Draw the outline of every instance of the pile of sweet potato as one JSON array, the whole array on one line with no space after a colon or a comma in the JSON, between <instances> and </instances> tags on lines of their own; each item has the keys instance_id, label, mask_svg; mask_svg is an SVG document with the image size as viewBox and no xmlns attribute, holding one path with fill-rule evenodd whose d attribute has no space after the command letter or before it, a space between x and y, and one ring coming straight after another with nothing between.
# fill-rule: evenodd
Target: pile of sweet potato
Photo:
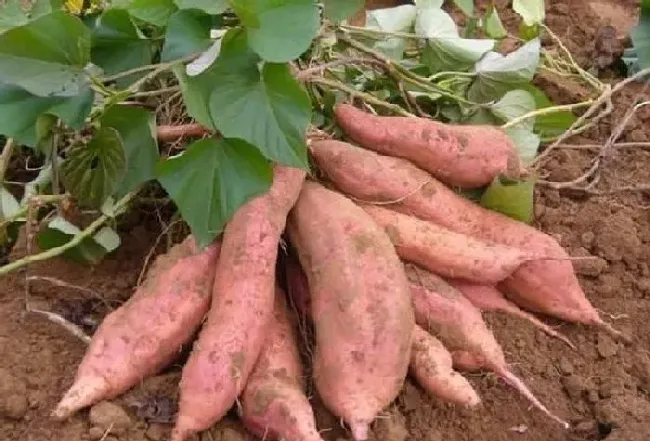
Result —
<instances>
[{"instance_id":1,"label":"pile of sweet potato","mask_svg":"<svg viewBox=\"0 0 650 441\"><path fill-rule=\"evenodd\" d=\"M179 385L179 408L171 440L182 441L218 422L235 404L246 427L259 437L290 441L316 441L321 439L305 389L304 369L301 363L297 320L307 320L314 333L311 369L314 386L328 409L346 423L355 441L365 440L373 420L397 397L408 375L429 393L451 403L471 407L479 405L482 399L460 372L489 369L529 399L538 409L565 426L510 370L501 347L483 319L481 311L503 311L521 316L573 348L572 343L531 314L535 311L572 322L598 326L621 338L621 334L600 319L578 283L570 257L554 239L530 226L474 204L449 187L480 188L502 174L515 179L524 172L512 143L497 127L453 126L425 119L374 116L345 103L336 107L336 118L346 137L359 146L336 140L311 141L310 154L324 178L318 182L297 169L276 165L271 190L240 207L214 244L199 250L191 236L158 259L129 301L104 319L79 367L75 380L52 414L61 419L101 400L114 398L173 363L182 345L194 343Z\"/></svg>"}]
</instances>

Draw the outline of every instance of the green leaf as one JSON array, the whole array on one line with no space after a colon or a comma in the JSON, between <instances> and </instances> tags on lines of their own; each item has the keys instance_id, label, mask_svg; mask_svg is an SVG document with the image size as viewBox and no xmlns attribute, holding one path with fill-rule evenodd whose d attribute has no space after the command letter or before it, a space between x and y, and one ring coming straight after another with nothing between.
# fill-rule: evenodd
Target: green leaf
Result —
<instances>
[{"instance_id":1,"label":"green leaf","mask_svg":"<svg viewBox=\"0 0 650 441\"><path fill-rule=\"evenodd\" d=\"M11 29L0 35L0 82L20 87L37 96L77 96L88 81L83 70L90 59L90 31L78 18L61 12L52 12L22 26Z\"/></svg>"},{"instance_id":2,"label":"green leaf","mask_svg":"<svg viewBox=\"0 0 650 441\"><path fill-rule=\"evenodd\" d=\"M512 5L513 10L519 14L523 19L526 26L530 26L543 23L545 16L544 0L513 0Z\"/></svg>"},{"instance_id":3,"label":"green leaf","mask_svg":"<svg viewBox=\"0 0 650 441\"><path fill-rule=\"evenodd\" d=\"M152 57L152 46L150 41L144 37L132 21L127 11L119 9L109 9L96 19L92 37L92 59L95 64L101 67L106 75L112 75L145 65L150 64ZM129 83L129 78L118 85L122 87Z\"/></svg>"},{"instance_id":4,"label":"green leaf","mask_svg":"<svg viewBox=\"0 0 650 441\"><path fill-rule=\"evenodd\" d=\"M115 129L108 127L101 127L87 145L72 148L61 167L62 180L66 188L82 205L96 208L101 206L105 199L115 191L118 184L124 175L126 168L126 155L119 132Z\"/></svg>"},{"instance_id":5,"label":"green leaf","mask_svg":"<svg viewBox=\"0 0 650 441\"><path fill-rule=\"evenodd\" d=\"M267 191L272 181L272 170L268 162L259 153L255 147L239 139L218 139L211 138L195 142L189 146L183 154L160 163L158 167L158 179L167 192L177 205L184 219L188 223L200 246L206 246L221 232L224 226L239 207L250 199Z\"/></svg>"},{"instance_id":6,"label":"green leaf","mask_svg":"<svg viewBox=\"0 0 650 441\"><path fill-rule=\"evenodd\" d=\"M356 13L363 9L364 5L364 0L323 0L325 17L331 21L338 22L348 19Z\"/></svg>"},{"instance_id":7,"label":"green leaf","mask_svg":"<svg viewBox=\"0 0 650 441\"><path fill-rule=\"evenodd\" d=\"M30 19L34 20L35 19L48 14L55 11L59 11L63 9L63 0L36 0L30 10Z\"/></svg>"},{"instance_id":8,"label":"green leaf","mask_svg":"<svg viewBox=\"0 0 650 441\"><path fill-rule=\"evenodd\" d=\"M505 131L516 147L519 153L520 158L524 164L528 164L536 157L541 141L540 137L526 127L519 125L511 127L508 127Z\"/></svg>"},{"instance_id":9,"label":"green leaf","mask_svg":"<svg viewBox=\"0 0 650 441\"><path fill-rule=\"evenodd\" d=\"M15 27L24 25L28 22L28 18L25 12L22 8L19 0L8 0L5 4L0 6L0 34Z\"/></svg>"},{"instance_id":10,"label":"green leaf","mask_svg":"<svg viewBox=\"0 0 650 441\"><path fill-rule=\"evenodd\" d=\"M90 88L86 88L78 96L68 97L42 97L33 95L23 89L14 86L0 85L0 134L15 138L19 143L35 148L38 139L36 129L38 118L45 113L57 116L62 119L64 123L76 130L80 130L91 110L94 97L94 93Z\"/></svg>"},{"instance_id":11,"label":"green leaf","mask_svg":"<svg viewBox=\"0 0 650 441\"><path fill-rule=\"evenodd\" d=\"M63 253L63 256L76 262L90 264L98 264L109 253L116 249L120 243L120 238L113 230L108 227L104 227L93 236L86 238L77 246ZM73 237L81 232L79 228L62 217L56 216L48 223L47 227L41 230L37 235L37 241L40 249L45 250L61 246L70 241Z\"/></svg>"},{"instance_id":12,"label":"green leaf","mask_svg":"<svg viewBox=\"0 0 650 441\"><path fill-rule=\"evenodd\" d=\"M497 177L488 187L481 198L480 205L484 207L501 213L514 219L530 224L533 220L534 206L534 190L535 180L531 179L513 184L504 184Z\"/></svg>"},{"instance_id":13,"label":"green leaf","mask_svg":"<svg viewBox=\"0 0 650 441\"><path fill-rule=\"evenodd\" d=\"M210 36L210 32L213 26L213 18L209 15L197 10L182 10L177 12L170 18L166 33L165 40L161 56L161 61L165 62L184 57L194 53L201 52L209 48L213 42Z\"/></svg>"},{"instance_id":14,"label":"green leaf","mask_svg":"<svg viewBox=\"0 0 650 441\"><path fill-rule=\"evenodd\" d=\"M564 110L549 114L536 116L535 120L534 131L542 137L555 137L560 135L570 128L577 118L570 110ZM548 98L544 92L529 83L519 87L528 92L534 97L537 109L555 106Z\"/></svg>"},{"instance_id":15,"label":"green leaf","mask_svg":"<svg viewBox=\"0 0 650 441\"><path fill-rule=\"evenodd\" d=\"M5 187L0 185L0 220L9 218L17 214L20 210L20 205L16 199Z\"/></svg>"},{"instance_id":16,"label":"green leaf","mask_svg":"<svg viewBox=\"0 0 650 441\"><path fill-rule=\"evenodd\" d=\"M507 91L519 88L532 80L537 69L539 61L541 45L539 39L535 39L525 44L515 51L504 56L496 52L490 52L477 62L474 69L477 75L468 92L469 99L476 102L487 102L502 97Z\"/></svg>"},{"instance_id":17,"label":"green leaf","mask_svg":"<svg viewBox=\"0 0 650 441\"><path fill-rule=\"evenodd\" d=\"M239 16L247 30L250 47L265 61L280 63L292 60L304 53L308 49L320 26L320 21L317 3L312 0L229 0Z\"/></svg>"},{"instance_id":18,"label":"green leaf","mask_svg":"<svg viewBox=\"0 0 650 441\"><path fill-rule=\"evenodd\" d=\"M531 94L524 90L517 89L508 92L498 101L490 106L491 111L504 122L508 122L516 118L536 110L535 99ZM535 118L530 118L517 125L525 128L529 131L533 129Z\"/></svg>"},{"instance_id":19,"label":"green leaf","mask_svg":"<svg viewBox=\"0 0 650 441\"><path fill-rule=\"evenodd\" d=\"M127 8L130 15L152 25L162 27L166 26L169 19L173 13L177 11L177 8L173 0L132 0Z\"/></svg>"},{"instance_id":20,"label":"green leaf","mask_svg":"<svg viewBox=\"0 0 650 441\"><path fill-rule=\"evenodd\" d=\"M228 9L228 4L226 0L175 0L174 2L177 7L182 10L189 9L196 9L205 12L206 14L215 15L222 13Z\"/></svg>"},{"instance_id":21,"label":"green leaf","mask_svg":"<svg viewBox=\"0 0 650 441\"><path fill-rule=\"evenodd\" d=\"M214 76L207 72L197 76L191 77L187 76L183 67L177 66L172 69L179 81L188 115L207 128L217 130L210 113L210 92L215 80Z\"/></svg>"},{"instance_id":22,"label":"green leaf","mask_svg":"<svg viewBox=\"0 0 650 441\"><path fill-rule=\"evenodd\" d=\"M392 8L377 9L366 12L366 28L380 31L390 33L406 32L410 30L416 19L417 10L415 6L411 5L402 5ZM388 37L383 40L375 40L372 44L372 48L394 60L401 60L406 46L406 39L398 37Z\"/></svg>"},{"instance_id":23,"label":"green leaf","mask_svg":"<svg viewBox=\"0 0 650 441\"><path fill-rule=\"evenodd\" d=\"M192 115L202 122L209 114L211 123L207 126L217 128L225 137L242 139L257 147L266 158L290 166L307 167L305 136L311 117L311 103L308 95L292 75L287 65L266 63L259 69L259 57L246 46L246 34L233 29L224 39L219 57L213 65L200 75L183 79L185 98Z\"/></svg>"},{"instance_id":24,"label":"green leaf","mask_svg":"<svg viewBox=\"0 0 650 441\"><path fill-rule=\"evenodd\" d=\"M632 40L634 48L638 57L638 69L644 69L650 67L650 0L642 0L639 18L639 23L630 32L630 36Z\"/></svg>"},{"instance_id":25,"label":"green leaf","mask_svg":"<svg viewBox=\"0 0 650 441\"><path fill-rule=\"evenodd\" d=\"M147 109L126 105L116 105L111 107L102 115L101 122L102 127L110 127L118 131L123 144L127 166L125 174L118 185L114 195L119 198L134 190L138 185L155 178L155 168L159 158L158 146L155 134L156 129L155 114Z\"/></svg>"},{"instance_id":26,"label":"green leaf","mask_svg":"<svg viewBox=\"0 0 650 441\"><path fill-rule=\"evenodd\" d=\"M473 0L453 0L456 5L466 16L471 17L474 15L474 4Z\"/></svg>"},{"instance_id":27,"label":"green leaf","mask_svg":"<svg viewBox=\"0 0 650 441\"><path fill-rule=\"evenodd\" d=\"M418 9L415 27L416 34L429 40L424 49L422 60L429 68L433 72L452 70L465 70L469 68L487 52L493 49L495 41L490 39L466 39L459 36L458 29L452 17L441 9L430 8Z\"/></svg>"},{"instance_id":28,"label":"green leaf","mask_svg":"<svg viewBox=\"0 0 650 441\"><path fill-rule=\"evenodd\" d=\"M483 20L483 26L486 33L489 37L496 39L501 39L507 37L508 33L501 20L496 7L492 4L486 14Z\"/></svg>"}]
</instances>

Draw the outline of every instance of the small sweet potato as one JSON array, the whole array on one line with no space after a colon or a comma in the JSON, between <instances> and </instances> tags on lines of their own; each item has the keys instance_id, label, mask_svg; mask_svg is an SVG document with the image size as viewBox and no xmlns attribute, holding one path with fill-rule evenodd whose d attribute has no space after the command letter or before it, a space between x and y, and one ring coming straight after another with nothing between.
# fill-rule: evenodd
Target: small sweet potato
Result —
<instances>
[{"instance_id":1,"label":"small sweet potato","mask_svg":"<svg viewBox=\"0 0 650 441\"><path fill-rule=\"evenodd\" d=\"M522 174L522 167L517 150L505 132L498 127L485 125L450 125L426 118L394 116L377 116L363 111L351 105L343 103L335 107L335 119L345 134L362 147L387 155L407 159L445 183L463 188L477 188L489 184L500 174L514 179Z\"/></svg>"},{"instance_id":2,"label":"small sweet potato","mask_svg":"<svg viewBox=\"0 0 650 441\"><path fill-rule=\"evenodd\" d=\"M296 201L306 174L303 170L277 165L274 170L273 184L266 193L252 199L238 209L224 230L220 259L216 269L212 294L212 301L206 322L183 369L179 389L179 408L176 424L171 435L171 441L183 441L192 434L210 427L225 415L242 391L261 350L268 324L272 316L276 278L275 270L280 237L285 227L287 215Z\"/></svg>"},{"instance_id":3,"label":"small sweet potato","mask_svg":"<svg viewBox=\"0 0 650 441\"><path fill-rule=\"evenodd\" d=\"M445 346L460 362L453 366L461 369L469 367L489 369L516 389L536 407L552 419L562 424L566 428L570 427L567 423L549 411L508 367L503 351L484 321L479 310L472 305L463 295L435 274L407 263L405 270L409 279L417 323L425 329L440 338Z\"/></svg>"},{"instance_id":4,"label":"small sweet potato","mask_svg":"<svg viewBox=\"0 0 650 441\"><path fill-rule=\"evenodd\" d=\"M401 259L415 263L440 275L447 277L463 279L480 283L496 283L508 277L525 262L540 256L535 256L521 249L495 243L483 242L470 236L454 232L446 228L424 220L374 205L359 204L389 236Z\"/></svg>"},{"instance_id":5,"label":"small sweet potato","mask_svg":"<svg viewBox=\"0 0 650 441\"><path fill-rule=\"evenodd\" d=\"M416 324L414 331L414 339L409 370L420 386L430 394L449 402L470 407L477 406L481 401L478 395L469 382L461 375L453 369L452 356L439 340Z\"/></svg>"},{"instance_id":6,"label":"small sweet potato","mask_svg":"<svg viewBox=\"0 0 650 441\"><path fill-rule=\"evenodd\" d=\"M313 375L316 387L324 403L332 413L341 418L349 425L355 441L367 439L369 425L384 408L397 397L408 372L414 320L407 280L401 263L387 235L375 224L367 213L347 198L314 182L306 182L287 222L287 232L290 241L297 251L300 263L306 274L309 286L311 315L315 331L315 350L313 360Z\"/></svg>"},{"instance_id":7,"label":"small sweet potato","mask_svg":"<svg viewBox=\"0 0 650 441\"><path fill-rule=\"evenodd\" d=\"M504 296L495 286L478 284L458 279L445 279L449 284L458 290L476 307L483 311L501 312L513 315L519 317L528 321L552 337L556 338L575 350L575 346L567 337L553 329L530 313L522 310L516 305L504 297Z\"/></svg>"},{"instance_id":8,"label":"small sweet potato","mask_svg":"<svg viewBox=\"0 0 650 441\"><path fill-rule=\"evenodd\" d=\"M535 260L524 263L513 274L500 284L499 288L517 305L528 310L546 314L572 322L595 325L604 329L613 335L628 340L623 335L601 319L587 298L579 283L568 255L555 239L525 223L514 220L500 213L485 209L455 193L428 173L408 161L396 157L386 156L339 141L322 140L312 143L310 147L311 153L319 167L336 186L347 195L367 203L382 204L392 210L418 217L483 241L502 244L532 252L554 256L559 260Z\"/></svg>"},{"instance_id":9,"label":"small sweet potato","mask_svg":"<svg viewBox=\"0 0 650 441\"><path fill-rule=\"evenodd\" d=\"M291 318L285 299L285 293L278 287L276 288L274 314L267 330L267 336L259 357L248 380L241 397L242 419L245 425L250 431L261 439L292 441L323 441L317 430L312 408L304 392L303 370L299 354L295 324Z\"/></svg>"},{"instance_id":10,"label":"small sweet potato","mask_svg":"<svg viewBox=\"0 0 650 441\"><path fill-rule=\"evenodd\" d=\"M120 395L147 377L156 374L173 361L182 345L188 343L200 326L210 304L210 294L221 244L217 241L204 249L199 249L191 235L181 243L173 247L168 253L158 256L149 270L145 279L128 301L107 315L93 336L90 344L78 368L74 382L53 411L52 416L57 419L64 419L82 408Z\"/></svg>"}]
</instances>

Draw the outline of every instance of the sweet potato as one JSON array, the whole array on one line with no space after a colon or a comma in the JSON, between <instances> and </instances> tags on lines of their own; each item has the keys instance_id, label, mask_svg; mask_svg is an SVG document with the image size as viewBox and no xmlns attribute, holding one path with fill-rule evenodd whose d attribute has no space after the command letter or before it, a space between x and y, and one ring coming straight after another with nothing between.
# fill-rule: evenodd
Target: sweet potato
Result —
<instances>
[{"instance_id":1,"label":"sweet potato","mask_svg":"<svg viewBox=\"0 0 650 441\"><path fill-rule=\"evenodd\" d=\"M274 314L268 327L266 340L241 397L242 419L245 425L250 431L261 439L292 441L323 441L317 430L312 408L304 392L303 370L298 350L295 326L287 308L284 291L276 287Z\"/></svg>"},{"instance_id":2,"label":"sweet potato","mask_svg":"<svg viewBox=\"0 0 650 441\"><path fill-rule=\"evenodd\" d=\"M525 262L539 257L520 249L499 244L483 242L470 236L454 232L449 229L421 219L374 205L359 204L389 236L401 259L415 263L442 276L463 279L480 283L496 283L506 278Z\"/></svg>"},{"instance_id":3,"label":"sweet potato","mask_svg":"<svg viewBox=\"0 0 650 441\"><path fill-rule=\"evenodd\" d=\"M566 428L570 427L567 423L549 411L515 374L511 372L506 362L504 353L492 333L487 327L479 311L459 292L438 276L408 263L405 270L410 282L412 297L417 323L426 330L439 337L447 349L456 353L456 358L461 354L470 360L466 364L458 363L454 367L462 369L468 367L489 369L516 389L536 407L552 419L562 424Z\"/></svg>"},{"instance_id":4,"label":"sweet potato","mask_svg":"<svg viewBox=\"0 0 650 441\"><path fill-rule=\"evenodd\" d=\"M469 382L461 375L453 369L452 356L439 340L416 324L414 331L414 338L409 371L419 384L430 394L449 402L471 407L477 406L481 401L478 395Z\"/></svg>"},{"instance_id":5,"label":"sweet potato","mask_svg":"<svg viewBox=\"0 0 650 441\"><path fill-rule=\"evenodd\" d=\"M520 309L517 305L506 299L502 293L495 286L477 284L458 279L445 279L449 284L458 290L476 307L483 311L500 312L507 313L525 319L552 337L556 338L575 350L575 345L564 335L556 331L533 315Z\"/></svg>"},{"instance_id":6,"label":"sweet potato","mask_svg":"<svg viewBox=\"0 0 650 441\"><path fill-rule=\"evenodd\" d=\"M220 247L218 240L203 250L197 247L191 234L181 243L173 247L168 253L158 256L149 270L145 279L128 301L107 315L93 336L90 344L78 368L74 382L53 411L52 416L57 419L65 419L80 409L106 399L114 398L137 384L146 377L156 374L173 361L182 345L188 343L200 325L210 305L210 294Z\"/></svg>"},{"instance_id":7,"label":"sweet potato","mask_svg":"<svg viewBox=\"0 0 650 441\"><path fill-rule=\"evenodd\" d=\"M171 436L171 441L182 441L193 433L207 429L225 415L241 392L260 352L267 326L272 315L276 277L275 270L279 241L285 226L287 215L297 198L306 174L303 170L281 166L275 166L273 182L268 192L252 199L238 209L224 229L220 259L216 269L211 302L207 320L200 333L182 373L179 389L179 409L176 423Z\"/></svg>"},{"instance_id":8,"label":"sweet potato","mask_svg":"<svg viewBox=\"0 0 650 441\"><path fill-rule=\"evenodd\" d=\"M364 210L342 195L313 182L306 182L287 222L287 231L290 241L297 250L300 263L306 274L309 286L311 313L315 331L315 351L313 359L313 374L315 385L326 406L349 425L354 439L360 441L367 439L369 425L381 410L397 397L408 371L414 323L414 318L407 281L402 265L389 239Z\"/></svg>"},{"instance_id":9,"label":"sweet potato","mask_svg":"<svg viewBox=\"0 0 650 441\"><path fill-rule=\"evenodd\" d=\"M387 155L407 159L447 184L464 188L477 188L489 184L499 175L515 178L520 177L523 171L516 148L504 131L497 127L485 125L452 125L425 118L394 116L377 116L363 111L351 105L343 103L335 107L335 117L338 124L346 135L362 147Z\"/></svg>"},{"instance_id":10,"label":"sweet potato","mask_svg":"<svg viewBox=\"0 0 650 441\"><path fill-rule=\"evenodd\" d=\"M403 159L382 155L342 142L325 140L314 142L310 147L312 155L319 166L336 186L347 195L366 202L383 204L393 210L412 215L484 241L503 244L533 252L561 257L566 255L566 260L538 260L526 262L501 284L504 294L519 306L528 310L546 314L571 322L595 325L618 337L628 339L601 319L587 298L579 283L567 254L554 238L524 223L517 221L497 212L485 209L455 193L422 169Z\"/></svg>"}]
</instances>

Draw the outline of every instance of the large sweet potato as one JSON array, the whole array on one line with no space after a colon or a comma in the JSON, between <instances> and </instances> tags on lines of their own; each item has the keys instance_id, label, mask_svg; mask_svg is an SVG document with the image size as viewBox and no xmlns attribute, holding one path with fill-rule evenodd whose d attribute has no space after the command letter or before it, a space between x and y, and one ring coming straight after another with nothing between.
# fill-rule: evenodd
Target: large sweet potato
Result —
<instances>
[{"instance_id":1,"label":"large sweet potato","mask_svg":"<svg viewBox=\"0 0 650 441\"><path fill-rule=\"evenodd\" d=\"M182 441L193 433L206 429L222 418L231 407L242 390L260 352L268 323L272 315L276 277L275 270L279 241L285 226L287 215L297 198L306 174L303 170L276 165L272 185L268 192L251 200L238 209L224 230L220 259L216 269L211 304L207 320L200 333L188 360L183 369L179 390L179 410L175 428L172 432L172 441Z\"/></svg>"},{"instance_id":2,"label":"large sweet potato","mask_svg":"<svg viewBox=\"0 0 650 441\"><path fill-rule=\"evenodd\" d=\"M287 307L284 293L278 286L276 290L274 314L267 330L266 340L241 397L242 419L246 427L261 439L292 441L323 441L317 430L312 408L304 392L303 370L299 354L295 324L291 317Z\"/></svg>"},{"instance_id":3,"label":"large sweet potato","mask_svg":"<svg viewBox=\"0 0 650 441\"><path fill-rule=\"evenodd\" d=\"M595 325L605 329L614 335L621 336L619 332L603 321L590 303L580 285L566 251L550 236L524 223L517 221L497 212L485 209L458 195L425 171L406 160L394 157L381 155L346 143L335 141L316 141L311 146L311 152L318 165L338 188L346 194L366 202L381 203L393 210L418 217L481 240L513 246L532 252L550 255L568 260L539 260L526 262L501 284L504 293L516 304L531 311L543 313L572 322Z\"/></svg>"},{"instance_id":4,"label":"large sweet potato","mask_svg":"<svg viewBox=\"0 0 650 441\"><path fill-rule=\"evenodd\" d=\"M351 105L343 103L335 107L335 119L345 134L362 147L387 155L407 159L447 184L464 188L477 188L489 184L499 175L515 178L521 175L522 169L517 150L505 132L495 126L479 125L450 125L426 118L394 116L377 116L363 111Z\"/></svg>"},{"instance_id":5,"label":"large sweet potato","mask_svg":"<svg viewBox=\"0 0 650 441\"><path fill-rule=\"evenodd\" d=\"M126 303L107 315L93 336L90 344L78 368L74 382L53 411L53 417L60 419L66 418L78 410L102 400L114 398L134 386L147 377L157 373L173 361L182 345L188 343L200 325L210 305L210 295L220 248L219 242L215 241L212 245L202 250L197 247L191 234L181 243L173 247L168 253L158 256L148 273L144 281Z\"/></svg>"},{"instance_id":6,"label":"large sweet potato","mask_svg":"<svg viewBox=\"0 0 650 441\"><path fill-rule=\"evenodd\" d=\"M359 441L367 439L369 425L384 408L398 395L408 371L414 320L407 280L401 263L388 237L361 208L345 197L314 182L306 182L287 222L287 230L290 241L297 250L300 263L306 274L309 286L311 315L314 324L316 345L313 360L314 382L325 405L350 426L354 440Z\"/></svg>"}]
</instances>

